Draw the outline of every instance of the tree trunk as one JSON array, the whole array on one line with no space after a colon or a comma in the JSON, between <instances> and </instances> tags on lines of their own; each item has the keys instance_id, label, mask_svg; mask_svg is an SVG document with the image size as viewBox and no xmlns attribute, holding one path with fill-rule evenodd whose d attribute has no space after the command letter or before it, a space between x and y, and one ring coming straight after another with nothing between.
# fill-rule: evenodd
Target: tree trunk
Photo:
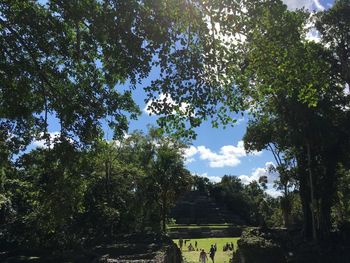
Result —
<instances>
[{"instance_id":1,"label":"tree trunk","mask_svg":"<svg viewBox=\"0 0 350 263\"><path fill-rule=\"evenodd\" d=\"M311 214L312 232L312 239L315 241L317 241L317 237L316 226L314 209L315 209L314 189L311 161L311 155L310 144L311 143L307 142L307 156L308 170L310 189L310 206Z\"/></svg>"},{"instance_id":2,"label":"tree trunk","mask_svg":"<svg viewBox=\"0 0 350 263\"><path fill-rule=\"evenodd\" d=\"M162 229L165 234L166 231L166 225L167 211L167 207L166 194L167 193L163 194L162 201Z\"/></svg>"},{"instance_id":3,"label":"tree trunk","mask_svg":"<svg viewBox=\"0 0 350 263\"><path fill-rule=\"evenodd\" d=\"M310 201L310 197L307 185L307 171L306 173L307 167L305 161L305 157L304 152L297 154L298 172L298 173L300 177L299 184L300 182L300 197L302 206L303 214L303 231L305 238L310 239L312 239L312 229L311 210L309 205Z\"/></svg>"},{"instance_id":4,"label":"tree trunk","mask_svg":"<svg viewBox=\"0 0 350 263\"><path fill-rule=\"evenodd\" d=\"M284 227L289 228L291 224L290 219L290 213L291 209L290 208L291 206L290 197L287 190L286 192L285 190L285 194L282 198L281 201L281 206L283 217L284 223Z\"/></svg>"},{"instance_id":5,"label":"tree trunk","mask_svg":"<svg viewBox=\"0 0 350 263\"><path fill-rule=\"evenodd\" d=\"M323 181L324 179L322 190L322 195L320 211L320 232L322 240L326 240L329 238L329 234L331 229L331 210L333 197L336 190L335 187L336 176L337 154L337 149L334 149L334 151L329 151L324 154L325 158L324 164L326 167L324 176Z\"/></svg>"}]
</instances>

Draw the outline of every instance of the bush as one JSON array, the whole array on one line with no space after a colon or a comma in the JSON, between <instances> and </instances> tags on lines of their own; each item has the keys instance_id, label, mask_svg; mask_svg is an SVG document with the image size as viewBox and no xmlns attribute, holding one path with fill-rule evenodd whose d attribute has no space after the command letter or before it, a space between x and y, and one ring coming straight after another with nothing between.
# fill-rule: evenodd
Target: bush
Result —
<instances>
[{"instance_id":1,"label":"bush","mask_svg":"<svg viewBox=\"0 0 350 263\"><path fill-rule=\"evenodd\" d=\"M233 262L237 262L242 263L246 262L253 263L281 263L286 262L284 255L283 250L278 244L274 242L270 233L263 232L259 229L248 229L243 232L240 240L237 243L238 249L233 258Z\"/></svg>"}]
</instances>

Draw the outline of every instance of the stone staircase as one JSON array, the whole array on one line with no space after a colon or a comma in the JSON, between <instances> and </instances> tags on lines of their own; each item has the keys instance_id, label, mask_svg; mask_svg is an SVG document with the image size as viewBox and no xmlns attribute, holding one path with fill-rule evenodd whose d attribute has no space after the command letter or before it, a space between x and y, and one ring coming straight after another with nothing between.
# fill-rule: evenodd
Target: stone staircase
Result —
<instances>
[{"instance_id":1,"label":"stone staircase","mask_svg":"<svg viewBox=\"0 0 350 263\"><path fill-rule=\"evenodd\" d=\"M219 204L209 196L205 194L198 191L190 191L180 198L173 209L171 210L170 217L175 219L177 224L183 224L187 225L190 224L203 225L228 224L241 225L245 223L238 216L234 214L230 211L223 205Z\"/></svg>"},{"instance_id":2,"label":"stone staircase","mask_svg":"<svg viewBox=\"0 0 350 263\"><path fill-rule=\"evenodd\" d=\"M228 225L224 229L223 227L207 226L200 226L196 228L194 228L183 226L175 227L168 229L168 233L167 234L170 238L174 239L178 239L180 238L184 239L201 238L212 238L235 237L240 237L242 233L244 227L240 226L236 226Z\"/></svg>"}]
</instances>

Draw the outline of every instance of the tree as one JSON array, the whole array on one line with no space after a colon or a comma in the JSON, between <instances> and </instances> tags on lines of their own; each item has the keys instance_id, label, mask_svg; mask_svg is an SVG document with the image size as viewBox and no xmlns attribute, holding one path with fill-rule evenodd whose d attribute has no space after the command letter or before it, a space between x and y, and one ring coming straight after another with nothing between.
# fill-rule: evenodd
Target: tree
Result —
<instances>
[{"instance_id":1,"label":"tree","mask_svg":"<svg viewBox=\"0 0 350 263\"><path fill-rule=\"evenodd\" d=\"M181 10L186 10L186 1L145 1L127 0L109 1L87 0L67 1L49 0L44 6L37 1L5 0L0 5L1 84L0 95L1 138L10 146L11 154L20 151L35 138L48 140L48 119L56 117L60 125L61 134L76 139L83 144L89 144L102 135L101 122L105 120L115 133L115 136L120 135L127 130L128 118L134 119L141 112L132 99L132 90L138 81L148 76L155 62L155 57L168 54L177 41L177 35L184 34L180 24L182 14ZM126 81L130 81L130 89L120 88Z\"/></svg>"},{"instance_id":2,"label":"tree","mask_svg":"<svg viewBox=\"0 0 350 263\"><path fill-rule=\"evenodd\" d=\"M251 210L248 200L249 197L245 195L244 190L244 186L239 178L235 176L228 175L224 175L222 178L220 183L214 184L211 190L211 194L219 203L224 204L233 212L240 216L244 221L251 223L250 216L249 214Z\"/></svg>"},{"instance_id":3,"label":"tree","mask_svg":"<svg viewBox=\"0 0 350 263\"><path fill-rule=\"evenodd\" d=\"M322 41L325 45L325 49L326 47L332 55L332 67L339 75L342 80L349 86L350 84L350 53L349 49L350 43L350 37L348 33L349 32L350 20L349 16L350 12L350 4L348 0L337 0L334 4L330 9L323 12L318 13L316 17L316 28L321 33Z\"/></svg>"},{"instance_id":4,"label":"tree","mask_svg":"<svg viewBox=\"0 0 350 263\"><path fill-rule=\"evenodd\" d=\"M166 140L160 140L159 139L155 158L153 161L153 166L152 179L157 196L157 201L160 207L162 223L162 229L165 233L168 213L170 208L182 193L189 190L192 184L192 178L190 173L184 166L184 159L179 150L181 146L174 141L165 139Z\"/></svg>"},{"instance_id":5,"label":"tree","mask_svg":"<svg viewBox=\"0 0 350 263\"><path fill-rule=\"evenodd\" d=\"M69 136L87 147L101 138L101 121L106 119L117 135L121 135L127 128L128 117L135 118L139 110L131 98L131 91L117 90L118 85L130 79L131 87L148 75L153 65L160 69L161 76L147 87L150 109L162 115L158 123L168 131L175 129L179 134L194 137L194 128L207 119L211 120L213 126L233 124L233 113L249 108L252 118L276 121L279 130L289 136L283 143L274 135L267 139L269 143L278 141L278 146L293 152L296 160L301 201L303 209L305 235L314 239L327 237L331 227L330 212L336 185L338 163L348 165L349 132L348 96L344 94L344 84L349 85L348 11L349 4L347 0L338 1L331 10L319 14L316 19L324 44L308 41L305 36L309 14L303 10L289 11L281 1L265 0L223 1L219 0L205 1L113 1L81 0L72 2L52 0L45 6L33 1L1 1L0 8L1 81L0 98L0 136L1 164L8 162L10 158L24 148L35 137L46 139L49 145L48 120L50 115L56 116L61 126L61 141L69 141ZM169 175L178 168L163 165L171 154L164 150L164 159L157 163L156 147L152 146L142 164ZM46 175L52 171L67 177L64 163L46 165L51 156L48 150L40 174ZM154 195L161 206L168 207L165 199L161 202L155 191ZM62 157L52 158L67 162L67 167L72 167L62 152ZM110 169L112 162L108 161L103 167ZM106 172L106 182L110 182L110 172ZM164 99L155 99L162 94Z\"/></svg>"},{"instance_id":6,"label":"tree","mask_svg":"<svg viewBox=\"0 0 350 263\"><path fill-rule=\"evenodd\" d=\"M350 174L348 170L344 169L344 167L339 167L338 169L338 173L339 175L336 184L337 185L336 190L335 198L336 200L333 207L332 208L332 218L333 224L334 224L338 227L342 226L343 223L349 222L350 218L350 189L349 185L350 181Z\"/></svg>"},{"instance_id":7,"label":"tree","mask_svg":"<svg viewBox=\"0 0 350 263\"><path fill-rule=\"evenodd\" d=\"M137 195L145 190L139 187L140 182L146 173L142 168L138 162L127 162L122 158L123 153L128 147L124 140L120 141L110 141L101 141L95 144L93 148L87 152L85 159L87 170L86 180L85 207L85 213L80 217L85 224L84 229L90 229L94 230L94 234L100 239L111 240L119 233L129 233L140 229L139 223L137 218L140 212L137 206Z\"/></svg>"},{"instance_id":8,"label":"tree","mask_svg":"<svg viewBox=\"0 0 350 263\"><path fill-rule=\"evenodd\" d=\"M190 104L191 112L186 112L189 125L195 127L208 118L213 118L214 127L219 122L227 124L232 121L232 113L243 107L249 108L253 118L277 119L283 131L290 137L283 146L293 151L297 164L297 171L304 216L304 232L307 237L314 239L327 239L331 227L330 214L335 187L337 163L344 162L348 143L348 128L347 98L343 91L347 68L346 64L348 60L347 41L342 35L347 36L347 1L341 1L331 9L336 11L325 12L320 17L319 29L324 21L324 40L330 49L319 43L307 40L305 27L308 22L309 13L303 10L290 11L281 1L216 1L196 3L202 13L202 20L209 30L195 31L197 43L196 47L189 46L192 56L188 63L172 57L173 70L164 74L164 83L154 82L153 89L160 85L163 92L168 92L173 99L172 104L179 108L184 103ZM166 127L184 129L183 118L170 115L167 120L172 124ZM174 78L179 80L179 87L165 86L168 80ZM340 14L342 25L337 29L335 16L330 19L333 14ZM342 65L342 72L334 70L333 61ZM204 97L209 100L189 100L188 96L197 97ZM201 62L203 67L199 69L195 67L194 58ZM182 46L182 51L186 54L187 48ZM211 73L212 77L207 77L205 73ZM186 68L185 73L181 68Z\"/></svg>"},{"instance_id":9,"label":"tree","mask_svg":"<svg viewBox=\"0 0 350 263\"><path fill-rule=\"evenodd\" d=\"M184 167L184 162L181 151L183 144L169 137L164 137L153 127L148 134L135 132L117 141L97 141L87 149L78 149L72 141L55 141L51 148L41 147L21 156L14 166L3 167L1 171L0 219L1 243L4 247L43 248L52 250L61 249L72 249L83 246L89 247L104 242L112 242L119 234L146 231L160 232L167 219L168 211L182 192L188 190L192 184L191 175Z\"/></svg>"},{"instance_id":10,"label":"tree","mask_svg":"<svg viewBox=\"0 0 350 263\"><path fill-rule=\"evenodd\" d=\"M21 243L58 247L70 246L68 240L91 234L93 240L99 234L112 237L120 230L124 231L145 227L137 226L136 212L141 214L140 210L127 207L129 201L133 208L137 207L136 199L141 199L150 185L145 182L152 176L144 172L153 165L154 152L143 151L133 163L125 161L123 154L117 153L115 147L101 141L103 122L107 123L114 132L114 139L120 139L127 130L129 119L135 119L140 112L139 108L132 99L132 91L138 82L148 76L153 66L158 66L157 57L166 55L173 50L178 38L183 35L183 10L187 10L187 1L133 1L125 0L111 1L85 0L69 1L49 0L45 5L37 1L4 1L0 2L0 43L1 49L0 76L1 80L0 97L0 167L10 166L4 173L1 169L1 191L4 187L5 196L1 194L1 210L4 222L9 220L8 206L17 205L24 210L17 214L16 221L8 229L26 229ZM34 139L45 139L49 149L41 149L22 156L16 165L12 164L14 154L22 153L25 148ZM60 125L60 138L52 143L49 132L49 121L55 117ZM102 215L105 224L93 226L94 216ZM79 234L68 228L80 223L84 226ZM11 173L24 176L13 180ZM30 235L30 226L39 235ZM123 146L126 151L131 152L130 148ZM134 223L127 225L128 219ZM122 85L129 82L128 88ZM160 221L156 217L155 224ZM84 222L83 215L87 216ZM71 164L76 162L76 167Z\"/></svg>"},{"instance_id":11,"label":"tree","mask_svg":"<svg viewBox=\"0 0 350 263\"><path fill-rule=\"evenodd\" d=\"M285 16L275 17L279 21L277 28L273 25L274 31L268 22L262 28L266 33L262 34L257 30L255 42L253 42L252 63L247 69L248 74L254 76L254 90L248 87L247 92L259 103L258 113L265 114L269 118L276 119L282 123L279 127L285 127L290 138L288 144L283 146L293 150L297 160L300 177L300 184L305 220L305 230L308 235L312 235L312 239L322 238L330 229L330 211L332 196L334 189L335 167L342 153L339 147L343 142L342 127L337 123L332 118L345 118L344 114L338 107L342 102L342 89L340 84L332 74L330 65L327 60L327 55L321 46L311 42L295 41L303 35L297 28L301 28L304 19L302 14L286 12ZM296 23L294 34L289 34L282 28L278 28L285 23L291 24ZM325 167L325 172L318 170L321 164ZM301 75L304 69L309 73L305 76ZM282 55L277 55L278 61L274 62L277 53ZM265 59L256 61L256 57ZM323 159L323 165L318 161ZM321 61L319 57L325 57Z\"/></svg>"},{"instance_id":12,"label":"tree","mask_svg":"<svg viewBox=\"0 0 350 263\"><path fill-rule=\"evenodd\" d=\"M208 195L211 192L213 184L212 183L208 178L196 175L192 175L193 181L192 189L196 190L200 192Z\"/></svg>"},{"instance_id":13,"label":"tree","mask_svg":"<svg viewBox=\"0 0 350 263\"><path fill-rule=\"evenodd\" d=\"M42 148L34 150L20 157L12 174L7 176L11 180L8 185L11 189L12 194L11 199L15 212L15 216L11 223L5 227L5 232L9 241L18 246L36 248L65 248L74 246L79 242L78 238L72 230L76 217L83 211L83 201L85 182L81 178L81 173L83 170L81 166L81 154L68 142L55 143L55 147L50 150Z\"/></svg>"},{"instance_id":14,"label":"tree","mask_svg":"<svg viewBox=\"0 0 350 263\"><path fill-rule=\"evenodd\" d=\"M121 221L119 225L123 225L124 231L128 228L142 230L145 228L152 228L152 230L157 231L157 223L162 222L162 230L166 230L167 217L170 209L181 193L189 189L192 182L190 172L184 168L184 161L181 152L185 145L181 142L170 137L164 137L155 127L150 127L148 133L144 134L139 131L135 131L120 141L100 144L96 151L92 152L92 155L97 157L98 163L93 166L103 174L106 196L115 196L119 200L111 206L115 208L118 203L123 205L117 209L120 213ZM108 184L113 187L112 189L107 188ZM103 203L100 199L97 204ZM115 181L110 185L110 180ZM123 220L123 215L127 219Z\"/></svg>"},{"instance_id":15,"label":"tree","mask_svg":"<svg viewBox=\"0 0 350 263\"><path fill-rule=\"evenodd\" d=\"M274 182L274 187L282 191L282 196L280 199L280 206L282 211L285 227L289 227L291 223L291 211L292 207L291 192L297 186L296 181L297 177L296 170L296 163L292 148L287 135L286 137L286 127L276 118L268 116L261 117L249 122L246 132L243 138L246 151L260 151L264 149L271 151L274 157L276 164L269 167L269 173L277 173L279 177ZM269 181L267 177L265 181Z\"/></svg>"}]
</instances>

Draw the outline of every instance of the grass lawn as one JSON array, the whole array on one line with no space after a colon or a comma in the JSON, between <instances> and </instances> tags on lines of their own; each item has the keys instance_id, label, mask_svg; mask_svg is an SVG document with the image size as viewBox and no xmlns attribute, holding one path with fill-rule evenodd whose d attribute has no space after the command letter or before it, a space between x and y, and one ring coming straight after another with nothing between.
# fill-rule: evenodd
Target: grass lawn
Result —
<instances>
[{"instance_id":1,"label":"grass lawn","mask_svg":"<svg viewBox=\"0 0 350 263\"><path fill-rule=\"evenodd\" d=\"M197 241L198 245L198 249L202 249L202 248L206 251L208 255L209 261L207 261L211 263L211 261L209 257L209 252L211 245L216 243L217 245L217 251L215 255L215 263L228 263L230 259L232 256L232 251L229 251L223 252L223 246L227 243L231 243L231 241L234 245L234 249L236 250L237 246L237 240L240 238L234 237L236 238L231 237L228 237L224 238L207 238L191 239L187 239L186 246L184 245L186 244L183 245L182 254L185 260L185 262L190 263L198 263L199 261L199 251L188 251L187 247L191 242L193 246L195 245L195 241ZM173 241L178 245L178 239L174 239Z\"/></svg>"}]
</instances>

